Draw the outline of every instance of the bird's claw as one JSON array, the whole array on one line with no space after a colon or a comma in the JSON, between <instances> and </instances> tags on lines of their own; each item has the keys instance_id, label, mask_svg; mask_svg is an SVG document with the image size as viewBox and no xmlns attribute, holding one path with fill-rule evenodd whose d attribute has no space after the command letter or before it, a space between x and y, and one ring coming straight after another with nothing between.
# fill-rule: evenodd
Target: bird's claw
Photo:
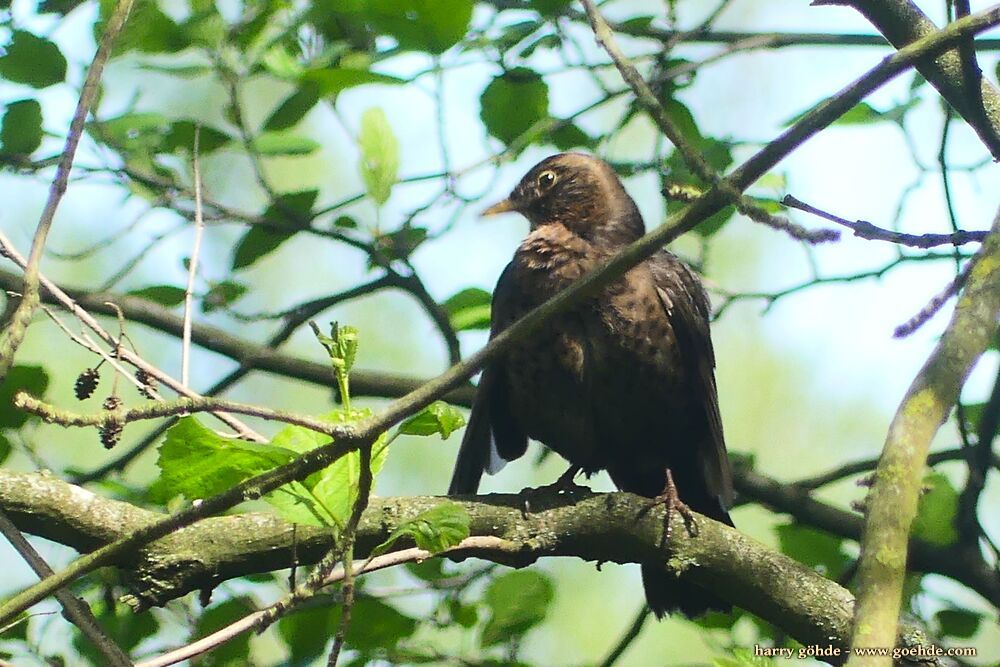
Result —
<instances>
[{"instance_id":1,"label":"bird's claw","mask_svg":"<svg viewBox=\"0 0 1000 667\"><path fill-rule=\"evenodd\" d=\"M525 488L521 493L523 504L522 511L522 515L526 516L532 511L531 506L531 499L534 497L543 497L550 494L554 495L558 495L562 493L569 493L581 490L586 490L586 487L576 484L574 480L576 476L582 469L578 466L570 466L556 481L548 485L535 488Z\"/></svg>"},{"instance_id":2,"label":"bird's claw","mask_svg":"<svg viewBox=\"0 0 1000 667\"><path fill-rule=\"evenodd\" d=\"M665 505L663 540L660 546L664 546L671 541L673 531L672 520L674 512L678 513L682 518L689 537L697 537L699 533L696 521L692 510L680 498L670 470L667 469L665 486L663 492L651 500L649 504L642 510L642 515L659 505Z\"/></svg>"}]
</instances>

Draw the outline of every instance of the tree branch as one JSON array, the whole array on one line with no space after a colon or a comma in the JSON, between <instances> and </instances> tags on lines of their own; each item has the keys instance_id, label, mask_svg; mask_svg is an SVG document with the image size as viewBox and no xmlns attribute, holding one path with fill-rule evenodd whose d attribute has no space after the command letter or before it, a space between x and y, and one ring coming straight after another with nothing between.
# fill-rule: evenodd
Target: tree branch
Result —
<instances>
[{"instance_id":1,"label":"tree branch","mask_svg":"<svg viewBox=\"0 0 1000 667\"><path fill-rule=\"evenodd\" d=\"M976 69L978 76L971 80L966 76L967 68L959 47L917 62L916 68L979 136L995 160L1000 160L1000 92ZM938 31L937 27L911 0L818 0L813 4L830 4L850 6L863 14L897 49L901 48ZM974 50L969 48L968 53L974 56Z\"/></svg>"},{"instance_id":2,"label":"tree branch","mask_svg":"<svg viewBox=\"0 0 1000 667\"><path fill-rule=\"evenodd\" d=\"M63 607L65 617L78 628L112 667L129 667L133 664L127 655L104 631L87 604L68 589L60 589L54 595ZM4 512L0 509L0 532L41 579L54 573L51 568Z\"/></svg>"},{"instance_id":3,"label":"tree branch","mask_svg":"<svg viewBox=\"0 0 1000 667\"><path fill-rule=\"evenodd\" d=\"M1000 307L1000 214L998 210L990 234L984 242L951 321L925 365L917 375L900 405L891 425L868 500L858 577L859 598L851 643L853 648L889 646L895 636L900 608L910 528L915 515L929 447L932 439L955 405L961 388L974 363L994 339ZM869 662L858 658L857 664L890 664L890 660L873 659Z\"/></svg>"},{"instance_id":4,"label":"tree branch","mask_svg":"<svg viewBox=\"0 0 1000 667\"><path fill-rule=\"evenodd\" d=\"M329 364L319 363L277 352L272 346L257 344L210 325L192 323L192 341L201 347L233 359L243 366L332 388L336 385ZM179 338L183 329L183 319L167 308L141 297L111 293L90 293L80 288L63 288L67 294L89 312L113 316L119 307L127 320L140 323ZM359 370L351 373L352 395L398 398L414 390L422 384L422 380L393 374ZM470 406L473 394L472 385L464 385L448 392L443 398L457 405ZM20 288L20 279L16 274L0 270L0 290L16 290ZM42 299L47 303L60 304L47 290L43 290Z\"/></svg>"},{"instance_id":5,"label":"tree branch","mask_svg":"<svg viewBox=\"0 0 1000 667\"><path fill-rule=\"evenodd\" d=\"M585 491L536 499L531 514L523 514L523 499L518 495L491 495L458 501L471 515L471 535L501 538L485 547L448 554L454 561L473 556L515 567L526 567L542 557L578 557L586 560L637 563L661 558L668 568L783 629L803 644L835 645L846 649L853 599L847 591L808 568L707 517L698 517L700 536L691 539L678 523L668 552L660 549L663 515L660 509L645 513L646 500L626 493L599 494ZM160 604L191 591L214 587L223 579L288 567L292 562L292 526L273 515L249 513L210 518L146 546L143 551L121 554L111 562L125 571L134 591L128 602L138 609ZM23 529L83 550L120 537L160 519L162 515L122 502L103 498L45 474L0 471L0 504ZM402 523L442 503L454 501L437 497L373 498L357 529L357 553L368 554ZM332 545L330 531L301 525L296 527L296 554L298 563L316 563Z\"/></svg>"},{"instance_id":6,"label":"tree branch","mask_svg":"<svg viewBox=\"0 0 1000 667\"><path fill-rule=\"evenodd\" d=\"M50 187L46 203L36 228L25 271L22 299L0 337L0 381L5 378L13 362L14 356L23 339L39 302L39 288L40 266L46 240L54 219L56 211L67 188L71 169L88 114L98 96L100 79L111 52L112 45L126 22L133 4L133 0L119 0L115 5L105 25L98 48L89 68L71 121L64 148L58 162L55 176Z\"/></svg>"}]
</instances>

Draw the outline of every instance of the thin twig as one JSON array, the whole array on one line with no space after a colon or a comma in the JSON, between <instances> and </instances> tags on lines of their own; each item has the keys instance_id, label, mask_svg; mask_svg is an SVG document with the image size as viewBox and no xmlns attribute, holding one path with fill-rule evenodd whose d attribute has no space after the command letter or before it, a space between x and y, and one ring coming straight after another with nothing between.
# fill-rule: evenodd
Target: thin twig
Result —
<instances>
[{"instance_id":1,"label":"thin twig","mask_svg":"<svg viewBox=\"0 0 1000 667\"><path fill-rule=\"evenodd\" d=\"M200 125L196 125L194 135L192 163L193 167L195 202L195 233L191 255L189 259L188 278L184 301L181 358L181 384L186 387L190 387L190 371L191 335L192 316L195 284L197 274L200 251L204 229L204 224L202 212L202 188L199 149Z\"/></svg>"},{"instance_id":2,"label":"thin twig","mask_svg":"<svg viewBox=\"0 0 1000 667\"><path fill-rule=\"evenodd\" d=\"M89 312L83 308L43 274L38 273L39 284L57 301L106 343L111 346L117 346L117 339L106 331ZM200 398L198 394L190 390L175 379L130 350L121 349L121 359L138 368L143 370L156 379L180 394L193 399ZM268 439L230 415L223 413L212 413L215 417L232 428L243 438L263 442ZM0 231L0 255L7 257L23 269L26 265L25 260L2 231Z\"/></svg>"},{"instance_id":3,"label":"thin twig","mask_svg":"<svg viewBox=\"0 0 1000 667\"><path fill-rule=\"evenodd\" d=\"M960 246L969 243L981 243L987 235L987 231L969 231L959 230L949 234L937 234L931 233L916 235L903 233L878 227L870 222L863 220L851 221L808 204L790 195L786 195L781 201L782 205L812 214L850 229L855 236L869 240L879 240L907 246L926 249L944 245Z\"/></svg>"},{"instance_id":4,"label":"thin twig","mask_svg":"<svg viewBox=\"0 0 1000 667\"><path fill-rule=\"evenodd\" d=\"M343 543L342 559L344 570L343 584L341 589L343 597L340 621L328 659L328 667L335 667L345 642L355 600L355 586L352 564L358 526L364 511L367 507L372 488L373 476L371 467L372 453L372 445L366 445L359 450L359 469L358 496L355 501L352 512L342 537ZM320 587L330 572L325 572L316 590Z\"/></svg>"},{"instance_id":5,"label":"thin twig","mask_svg":"<svg viewBox=\"0 0 1000 667\"><path fill-rule=\"evenodd\" d=\"M354 577L410 562L420 562L429 558L445 556L451 552L457 551L474 553L478 550L491 551L501 546L504 541L500 538L486 536L468 537L450 549L437 554L415 547L377 556L371 559L355 561L351 571ZM137 663L136 667L166 667L203 654L250 630L254 629L270 608L254 612L215 632L185 646L175 649L153 659ZM326 586L343 581L345 574L345 570L342 566L329 573L322 585Z\"/></svg>"},{"instance_id":6,"label":"thin twig","mask_svg":"<svg viewBox=\"0 0 1000 667\"><path fill-rule=\"evenodd\" d=\"M70 174L78 145L83 132L87 116L97 97L100 79L105 65L110 57L112 45L125 23L132 7L134 0L118 0L107 22L97 50L89 68L70 126L69 131L43 211L35 231L29 256L25 266L23 298L11 317L0 341L0 382L6 376L12 364L16 351L22 342L35 310L40 302L40 262L44 252L44 246L58 207L67 188Z\"/></svg>"},{"instance_id":7,"label":"thin twig","mask_svg":"<svg viewBox=\"0 0 1000 667\"><path fill-rule=\"evenodd\" d=\"M894 338L903 338L913 333L931 319L953 296L957 295L966 282L977 261L977 257L972 257L958 275L951 281L947 287L936 295L918 312L912 317L894 330L893 334Z\"/></svg>"},{"instance_id":8,"label":"thin twig","mask_svg":"<svg viewBox=\"0 0 1000 667\"><path fill-rule=\"evenodd\" d=\"M636 614L633 621L605 659L600 663L600 667L612 667L627 650L638 637L651 612L648 606L644 604Z\"/></svg>"},{"instance_id":9,"label":"thin twig","mask_svg":"<svg viewBox=\"0 0 1000 667\"><path fill-rule=\"evenodd\" d=\"M44 421L66 427L92 427L101 425L111 418L120 419L126 423L142 420L181 415L185 413L226 411L300 426L333 437L343 437L350 432L350 427L337 423L327 422L307 416L214 397L180 398L168 401L153 401L137 407L123 408L114 411L104 410L88 415L60 409L22 391L16 394L12 402L15 407L40 417Z\"/></svg>"},{"instance_id":10,"label":"thin twig","mask_svg":"<svg viewBox=\"0 0 1000 667\"><path fill-rule=\"evenodd\" d=\"M794 486L804 489L813 490L844 479L853 475L873 472L877 466L879 457L874 457L846 463L824 473L794 481ZM926 463L931 466L944 462L952 461L969 460L972 454L962 447L955 448L929 454ZM992 466L1000 469L1000 457L992 456L987 460L986 467Z\"/></svg>"},{"instance_id":11,"label":"thin twig","mask_svg":"<svg viewBox=\"0 0 1000 667\"><path fill-rule=\"evenodd\" d=\"M777 219L746 196L728 180L722 180L709 163L684 135L677 123L672 119L636 68L620 49L611 29L592 0L581 0L597 40L613 60L622 77L635 94L637 100L661 131L674 145L689 169L702 180L718 190L736 206L738 210L749 218L790 234L797 239L812 243L830 242L839 239L839 234L834 230L809 231L789 221Z\"/></svg>"},{"instance_id":12,"label":"thin twig","mask_svg":"<svg viewBox=\"0 0 1000 667\"><path fill-rule=\"evenodd\" d=\"M992 446L1000 423L1000 373L997 374L991 393L982 410L977 430L977 441L970 451L963 449L967 454L969 475L966 485L960 496L957 523L960 538L973 545L977 544L979 536L983 531L977 517L977 506L985 486L987 476L994 458Z\"/></svg>"}]
</instances>

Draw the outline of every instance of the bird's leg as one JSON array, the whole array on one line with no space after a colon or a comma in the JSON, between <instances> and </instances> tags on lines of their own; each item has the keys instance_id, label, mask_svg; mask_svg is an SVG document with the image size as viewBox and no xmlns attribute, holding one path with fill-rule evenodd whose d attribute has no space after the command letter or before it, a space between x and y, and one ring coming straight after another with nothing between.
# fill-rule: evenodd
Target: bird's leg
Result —
<instances>
[{"instance_id":1,"label":"bird's leg","mask_svg":"<svg viewBox=\"0 0 1000 667\"><path fill-rule=\"evenodd\" d=\"M552 484L546 487L541 487L544 489L553 489L558 492L569 491L583 487L575 483L575 478L581 471L583 467L576 465L570 465L568 469Z\"/></svg>"},{"instance_id":2,"label":"bird's leg","mask_svg":"<svg viewBox=\"0 0 1000 667\"><path fill-rule=\"evenodd\" d=\"M521 493L524 506L522 512L525 515L531 512L531 501L533 497L539 497L547 495L550 491L557 495L563 492L571 492L578 489L585 489L580 485L576 484L574 480L576 476L583 468L577 465L571 465L554 483L548 485L536 488L526 488Z\"/></svg>"},{"instance_id":3,"label":"bird's leg","mask_svg":"<svg viewBox=\"0 0 1000 667\"><path fill-rule=\"evenodd\" d=\"M662 493L651 500L648 506L642 511L643 515L657 505L665 505L666 510L664 520L663 545L669 543L672 537L672 518L675 511L681 515L686 529L690 537L698 536L698 530L693 512L680 498L669 467L666 471L666 482Z\"/></svg>"}]
</instances>

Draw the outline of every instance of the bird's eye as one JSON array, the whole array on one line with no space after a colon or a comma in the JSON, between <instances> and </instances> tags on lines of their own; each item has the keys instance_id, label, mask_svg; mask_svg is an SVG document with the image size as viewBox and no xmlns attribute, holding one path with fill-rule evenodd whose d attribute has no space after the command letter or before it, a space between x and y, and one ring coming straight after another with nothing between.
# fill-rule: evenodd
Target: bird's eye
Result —
<instances>
[{"instance_id":1,"label":"bird's eye","mask_svg":"<svg viewBox=\"0 0 1000 667\"><path fill-rule=\"evenodd\" d=\"M553 186L557 179L556 173L550 170L546 170L539 174L537 181L539 188L543 191L547 190Z\"/></svg>"}]
</instances>

